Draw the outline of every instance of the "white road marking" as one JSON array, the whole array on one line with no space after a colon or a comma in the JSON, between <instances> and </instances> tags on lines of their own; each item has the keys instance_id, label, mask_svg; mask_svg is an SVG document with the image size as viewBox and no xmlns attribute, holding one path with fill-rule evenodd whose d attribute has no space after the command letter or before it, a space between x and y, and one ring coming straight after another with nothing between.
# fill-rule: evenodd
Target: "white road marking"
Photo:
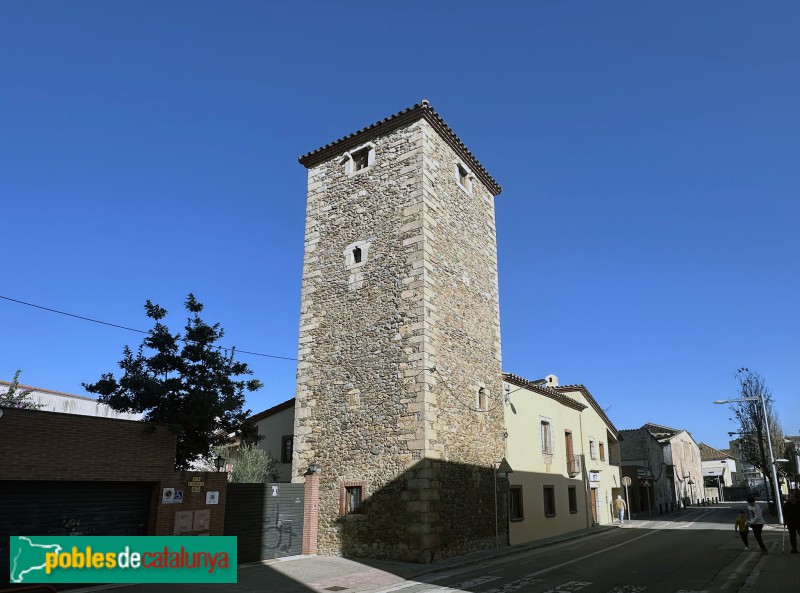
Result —
<instances>
[{"instance_id":1,"label":"white road marking","mask_svg":"<svg viewBox=\"0 0 800 593\"><path fill-rule=\"evenodd\" d=\"M452 586L453 588L458 589L472 587L495 580L502 578L499 576L483 576L467 580Z\"/></svg>"},{"instance_id":2,"label":"white road marking","mask_svg":"<svg viewBox=\"0 0 800 593\"><path fill-rule=\"evenodd\" d=\"M622 543L602 549L584 556L547 568L543 569L532 574L537 576L557 569L566 566L579 562L597 555L602 554L614 549L627 545L636 541L660 532L656 531L651 531L649 532Z\"/></svg>"},{"instance_id":3,"label":"white road marking","mask_svg":"<svg viewBox=\"0 0 800 593\"><path fill-rule=\"evenodd\" d=\"M570 593L584 588L591 585L593 583L587 582L571 581L557 586L542 593Z\"/></svg>"},{"instance_id":4,"label":"white road marking","mask_svg":"<svg viewBox=\"0 0 800 593\"><path fill-rule=\"evenodd\" d=\"M639 540L661 532L657 531L649 531L649 532L626 541L556 565L531 573L520 579L508 583L500 588L494 588L484 593L510 593L526 585L543 581L534 578L566 566L583 561L587 559L633 543ZM381 590L375 593L391 593L424 584L416 581L412 581L401 585ZM645 591L645 587L627 586L617 587L608 593L635 593ZM441 587L433 589L427 589L417 593L429 593L445 591L456 591L458 590L446 587ZM687 527L712 511L708 511L700 514L681 528ZM435 580L442 580L445 576L437 576ZM552 593L559 593L557 587ZM684 593L695 593L688 591ZM701 591L696 593L706 593Z\"/></svg>"}]
</instances>

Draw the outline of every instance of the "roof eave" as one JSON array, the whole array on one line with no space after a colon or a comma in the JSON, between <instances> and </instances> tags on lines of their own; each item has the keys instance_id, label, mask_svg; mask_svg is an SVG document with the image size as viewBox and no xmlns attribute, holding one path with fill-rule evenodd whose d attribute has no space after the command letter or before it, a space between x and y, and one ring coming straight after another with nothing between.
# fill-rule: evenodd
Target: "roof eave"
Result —
<instances>
[{"instance_id":1,"label":"roof eave","mask_svg":"<svg viewBox=\"0 0 800 593\"><path fill-rule=\"evenodd\" d=\"M470 168L475 175L495 196L499 195L502 189L464 144L426 100L422 102L326 145L299 157L299 162L308 169L329 159L354 148L372 139L386 134L401 127L409 125L421 119L427 121Z\"/></svg>"}]
</instances>

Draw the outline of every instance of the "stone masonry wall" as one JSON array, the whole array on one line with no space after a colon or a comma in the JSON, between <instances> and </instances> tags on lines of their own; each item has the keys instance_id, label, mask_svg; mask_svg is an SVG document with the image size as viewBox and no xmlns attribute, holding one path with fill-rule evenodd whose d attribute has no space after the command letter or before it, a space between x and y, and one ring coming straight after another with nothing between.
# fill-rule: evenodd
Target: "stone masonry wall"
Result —
<instances>
[{"instance_id":1,"label":"stone masonry wall","mask_svg":"<svg viewBox=\"0 0 800 593\"><path fill-rule=\"evenodd\" d=\"M293 479L297 481L312 462L321 465L318 546L320 554L338 554L345 547L351 555L395 556L401 553L405 526L420 520L398 508L386 509L383 522L368 521L366 515L340 515L340 495L344 483L362 483L372 508L380 507L381 489L400 491L404 486L390 483L423 456L423 441L411 408L422 392L422 297L412 293L422 274L420 232L422 185L422 136L419 122L374 141L375 164L349 176L338 156L309 170L296 409ZM345 248L357 242L368 242L362 266L348 265ZM361 528L374 522L382 534L371 539L377 548L364 549L359 542Z\"/></svg>"},{"instance_id":2,"label":"stone masonry wall","mask_svg":"<svg viewBox=\"0 0 800 593\"><path fill-rule=\"evenodd\" d=\"M292 480L299 481L310 464L320 465L318 552L324 554L393 558L425 562L495 544L493 463L503 458L501 365L493 197L475 178L471 196L455 184L455 154L424 119L371 140L375 161L367 168L349 175L342 154L309 169ZM367 500L360 514L342 514L340 506L345 486L362 485ZM478 389L488 394L485 409L477 410ZM363 260L356 264L349 252L358 245Z\"/></svg>"},{"instance_id":3,"label":"stone masonry wall","mask_svg":"<svg viewBox=\"0 0 800 593\"><path fill-rule=\"evenodd\" d=\"M427 443L426 457L441 461L432 464L438 489L437 521L432 527L441 557L461 554L495 544L494 483L493 466L505 456L498 286L494 206L494 195L474 176L465 190L457 181L456 165L462 160L432 127L426 125L424 167L424 219L426 264L425 291L426 350L429 363L436 366L436 372L428 375L425 424ZM479 402L478 393L482 388L486 402Z\"/></svg>"}]
</instances>

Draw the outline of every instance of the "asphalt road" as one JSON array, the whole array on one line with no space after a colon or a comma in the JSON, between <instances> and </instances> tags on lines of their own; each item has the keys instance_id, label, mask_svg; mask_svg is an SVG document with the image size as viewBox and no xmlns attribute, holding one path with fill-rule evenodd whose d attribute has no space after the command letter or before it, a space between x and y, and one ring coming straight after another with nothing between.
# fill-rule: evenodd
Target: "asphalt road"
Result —
<instances>
[{"instance_id":1,"label":"asphalt road","mask_svg":"<svg viewBox=\"0 0 800 593\"><path fill-rule=\"evenodd\" d=\"M618 529L596 536L531 551L507 559L493 561L466 571L433 575L424 582L408 582L382 589L380 593L427 593L451 591L482 593L563 593L579 591L587 593L687 593L718 591L737 592L748 576L747 570L760 555L751 535L751 551L747 553L733 527L736 511L744 505L740 503L724 507L703 507L681 515L676 519L637 521L635 526ZM765 541L777 536L767 533Z\"/></svg>"},{"instance_id":2,"label":"asphalt road","mask_svg":"<svg viewBox=\"0 0 800 593\"><path fill-rule=\"evenodd\" d=\"M761 557L751 536L751 551L745 551L733 527L737 511L744 508L744 503L699 508L634 522L623 527L510 555L475 561L472 565L444 570L440 567L400 563L359 561L333 557L296 557L240 567L237 585L162 585L102 586L83 589L83 593L114 590L118 593L322 593L332 592L349 593L573 593L737 593ZM765 531L765 540L779 554L782 531ZM422 570L439 570L416 578L409 576Z\"/></svg>"}]
</instances>

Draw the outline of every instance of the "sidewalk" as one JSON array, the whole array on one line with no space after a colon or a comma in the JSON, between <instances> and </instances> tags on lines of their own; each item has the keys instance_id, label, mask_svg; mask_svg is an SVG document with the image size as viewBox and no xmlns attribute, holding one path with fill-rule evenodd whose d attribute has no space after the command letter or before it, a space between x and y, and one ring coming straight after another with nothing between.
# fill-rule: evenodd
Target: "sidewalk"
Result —
<instances>
[{"instance_id":1,"label":"sidewalk","mask_svg":"<svg viewBox=\"0 0 800 593\"><path fill-rule=\"evenodd\" d=\"M762 533L764 541L769 551L768 555L761 555L756 552L742 552L746 555L750 554L751 558L745 558L744 562L753 564L750 574L739 593L785 593L791 591L800 591L800 554L791 554L788 534L785 534L781 526L777 524L768 524ZM780 542L785 535L785 550ZM756 561L752 562L753 557Z\"/></svg>"}]
</instances>

